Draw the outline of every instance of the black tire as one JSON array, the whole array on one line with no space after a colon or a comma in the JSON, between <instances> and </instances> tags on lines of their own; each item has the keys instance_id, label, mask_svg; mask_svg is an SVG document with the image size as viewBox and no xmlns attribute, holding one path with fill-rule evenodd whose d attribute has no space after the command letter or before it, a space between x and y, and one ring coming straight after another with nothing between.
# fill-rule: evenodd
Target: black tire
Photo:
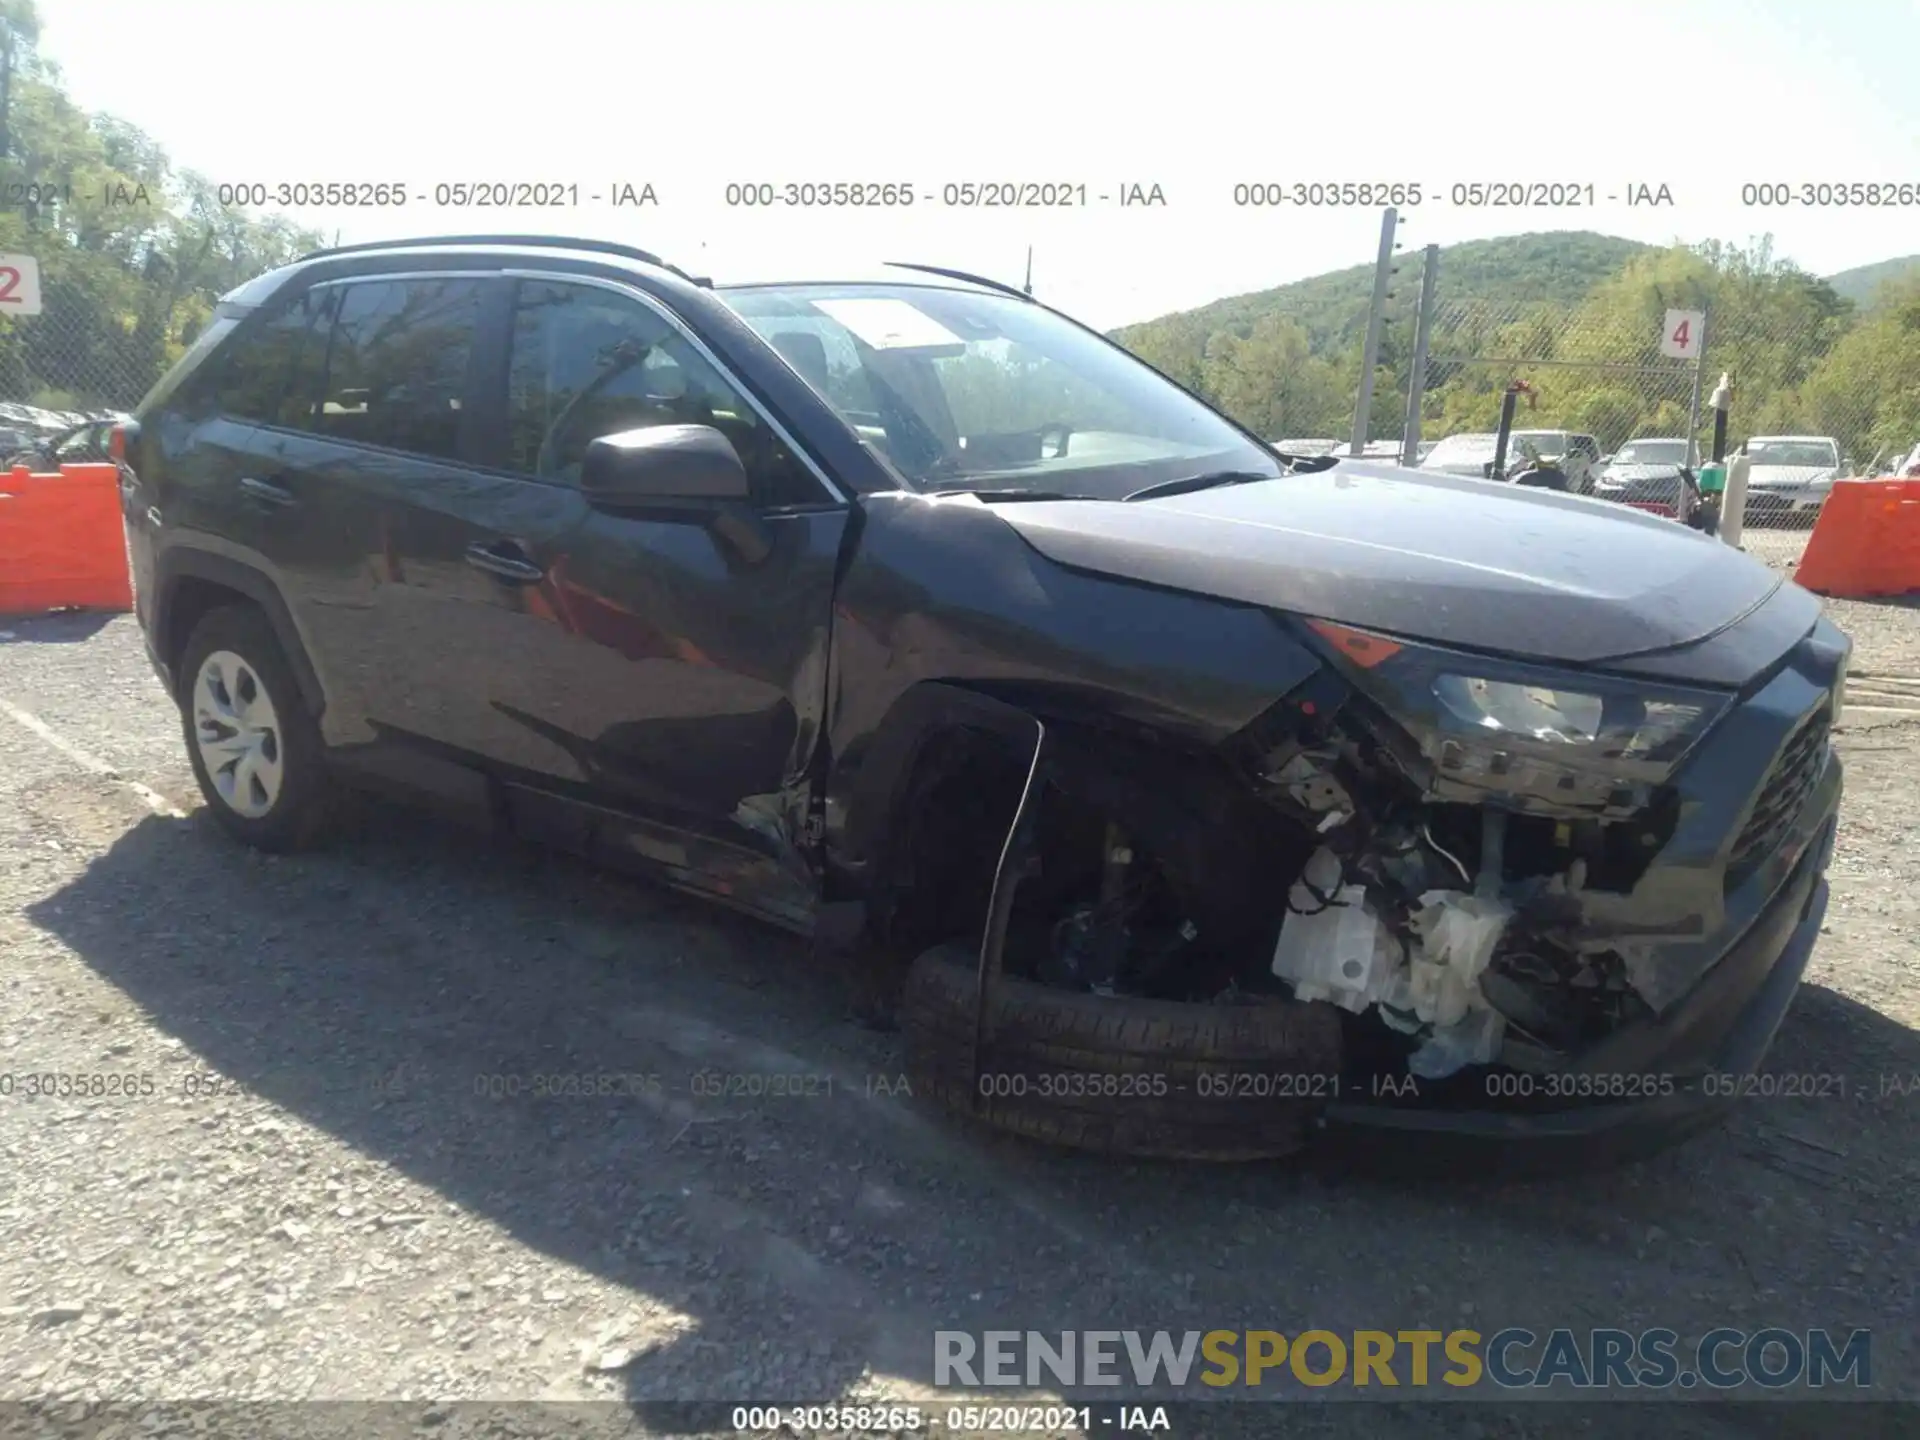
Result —
<instances>
[{"instance_id":1,"label":"black tire","mask_svg":"<svg viewBox=\"0 0 1920 1440\"><path fill-rule=\"evenodd\" d=\"M1057 1145L1146 1158L1245 1161L1291 1156L1306 1144L1317 1112L1337 1096L1341 1047L1338 1013L1320 1004L1202 1005L1072 993L1009 977L996 983L977 1088L971 1065L978 959L970 947L952 942L921 955L910 971L900 1012L913 1090L998 1129Z\"/></svg>"},{"instance_id":2,"label":"black tire","mask_svg":"<svg viewBox=\"0 0 1920 1440\"><path fill-rule=\"evenodd\" d=\"M338 809L319 731L271 625L259 609L245 604L213 609L196 623L181 654L176 700L182 716L183 736L194 774L211 815L230 834L252 847L271 852L291 852L311 847L328 837ZM196 737L194 687L206 657L223 650L242 658L265 691L277 722L275 739L281 770L280 788L269 809L257 816L240 813L222 794L210 773Z\"/></svg>"}]
</instances>

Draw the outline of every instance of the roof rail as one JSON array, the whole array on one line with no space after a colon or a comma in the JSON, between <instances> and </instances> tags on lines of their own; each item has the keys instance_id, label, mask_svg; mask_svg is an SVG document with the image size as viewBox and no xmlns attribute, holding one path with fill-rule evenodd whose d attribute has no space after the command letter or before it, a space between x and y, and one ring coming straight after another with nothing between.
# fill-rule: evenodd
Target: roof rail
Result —
<instances>
[{"instance_id":1,"label":"roof rail","mask_svg":"<svg viewBox=\"0 0 1920 1440\"><path fill-rule=\"evenodd\" d=\"M971 283L1026 300L1031 300L1032 296L1018 287L986 277L955 269L908 262L884 262L895 268L907 269Z\"/></svg>"},{"instance_id":2,"label":"roof rail","mask_svg":"<svg viewBox=\"0 0 1920 1440\"><path fill-rule=\"evenodd\" d=\"M651 252L616 242L578 237L517 234L467 234L410 237L330 247L310 252L299 257L300 262L341 255L395 249L465 245L488 245L556 248L617 255L662 268L696 284L710 286L711 282L692 275Z\"/></svg>"}]
</instances>

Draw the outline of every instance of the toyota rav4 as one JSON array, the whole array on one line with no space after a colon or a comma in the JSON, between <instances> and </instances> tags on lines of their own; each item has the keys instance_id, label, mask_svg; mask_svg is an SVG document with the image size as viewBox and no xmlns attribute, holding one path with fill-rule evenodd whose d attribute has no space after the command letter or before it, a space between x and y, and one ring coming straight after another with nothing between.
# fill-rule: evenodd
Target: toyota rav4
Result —
<instances>
[{"instance_id":1,"label":"toyota rav4","mask_svg":"<svg viewBox=\"0 0 1920 1440\"><path fill-rule=\"evenodd\" d=\"M279 850L318 840L346 787L390 788L483 824L639 870L801 933L852 982L861 1015L900 1026L918 1092L1030 1137L1142 1155L1235 1158L1279 1155L1344 1135L1451 1153L1618 1154L1666 1142L1713 1119L1786 1014L1820 926L1842 774L1830 746L1849 646L1808 594L1704 535L1590 500L1348 458L1284 456L1098 334L1007 286L926 266L782 283L717 284L618 244L496 235L324 250L242 286L116 436L142 625L212 817L245 843Z\"/></svg>"}]
</instances>

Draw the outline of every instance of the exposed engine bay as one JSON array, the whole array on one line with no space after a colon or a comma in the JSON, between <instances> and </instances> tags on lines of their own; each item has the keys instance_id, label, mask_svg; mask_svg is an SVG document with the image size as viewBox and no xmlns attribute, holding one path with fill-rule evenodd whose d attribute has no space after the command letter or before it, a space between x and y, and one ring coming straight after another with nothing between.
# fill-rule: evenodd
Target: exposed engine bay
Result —
<instances>
[{"instance_id":1,"label":"exposed engine bay","mask_svg":"<svg viewBox=\"0 0 1920 1440\"><path fill-rule=\"evenodd\" d=\"M1216 1004L1319 1002L1341 1010L1347 1083L1376 1086L1381 1076L1439 1082L1481 1066L1540 1072L1564 1067L1614 1029L1653 1012L1617 939L1589 933L1581 901L1594 888L1625 895L1671 831L1672 817L1655 794L1636 812L1598 815L1541 803L1517 810L1435 796L1436 784L1364 718L1333 704L1278 742L1240 757L1232 785L1201 761L1145 752L1063 756L1040 808L1035 856L1007 929L1006 971L1066 990Z\"/></svg>"}]
</instances>

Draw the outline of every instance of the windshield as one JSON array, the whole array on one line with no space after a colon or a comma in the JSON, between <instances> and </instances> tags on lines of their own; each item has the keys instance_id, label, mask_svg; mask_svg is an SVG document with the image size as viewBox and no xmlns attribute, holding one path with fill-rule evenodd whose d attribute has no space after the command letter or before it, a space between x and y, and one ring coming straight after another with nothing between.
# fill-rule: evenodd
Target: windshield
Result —
<instances>
[{"instance_id":1,"label":"windshield","mask_svg":"<svg viewBox=\"0 0 1920 1440\"><path fill-rule=\"evenodd\" d=\"M1665 465L1684 466L1687 456L1687 443L1683 440L1636 440L1623 445L1613 457L1612 463L1624 465Z\"/></svg>"},{"instance_id":2,"label":"windshield","mask_svg":"<svg viewBox=\"0 0 1920 1440\"><path fill-rule=\"evenodd\" d=\"M1747 452L1755 465L1810 467L1832 467L1840 464L1836 443L1828 440L1779 440L1757 439L1749 442Z\"/></svg>"},{"instance_id":3,"label":"windshield","mask_svg":"<svg viewBox=\"0 0 1920 1440\"><path fill-rule=\"evenodd\" d=\"M1497 437L1492 434L1462 434L1439 441L1427 457L1427 463L1443 464L1456 462L1489 460L1493 457Z\"/></svg>"},{"instance_id":4,"label":"windshield","mask_svg":"<svg viewBox=\"0 0 1920 1440\"><path fill-rule=\"evenodd\" d=\"M1570 437L1560 432L1528 431L1515 431L1512 438L1516 444L1523 442L1543 458L1561 458L1566 455Z\"/></svg>"},{"instance_id":5,"label":"windshield","mask_svg":"<svg viewBox=\"0 0 1920 1440\"><path fill-rule=\"evenodd\" d=\"M1037 305L1007 297L908 285L793 285L720 290L719 295L906 480L928 490L1024 490L1115 500L1150 485L1226 470L1280 476L1279 458L1130 355Z\"/></svg>"}]
</instances>

